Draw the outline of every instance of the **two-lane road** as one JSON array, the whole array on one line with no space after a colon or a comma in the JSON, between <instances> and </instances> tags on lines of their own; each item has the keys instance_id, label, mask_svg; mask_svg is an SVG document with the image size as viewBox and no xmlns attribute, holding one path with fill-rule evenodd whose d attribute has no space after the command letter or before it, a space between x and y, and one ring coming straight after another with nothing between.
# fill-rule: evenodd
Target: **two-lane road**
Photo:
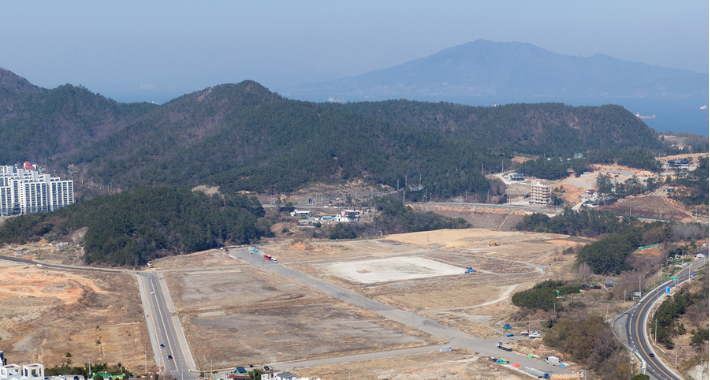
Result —
<instances>
[{"instance_id":1,"label":"two-lane road","mask_svg":"<svg viewBox=\"0 0 710 380\"><path fill-rule=\"evenodd\" d=\"M670 368L656 355L651 343L651 338L648 336L646 327L652 314L653 306L663 294L666 286L677 286L691 278L689 277L696 274L698 269L706 263L706 259L699 259L691 265L685 268L675 275L677 281L668 281L662 284L650 291L633 307L615 318L612 322L616 332L620 328L622 334L624 334L625 343L646 363L646 374L653 379L666 380L666 379L677 380L683 379Z\"/></svg>"}]
</instances>

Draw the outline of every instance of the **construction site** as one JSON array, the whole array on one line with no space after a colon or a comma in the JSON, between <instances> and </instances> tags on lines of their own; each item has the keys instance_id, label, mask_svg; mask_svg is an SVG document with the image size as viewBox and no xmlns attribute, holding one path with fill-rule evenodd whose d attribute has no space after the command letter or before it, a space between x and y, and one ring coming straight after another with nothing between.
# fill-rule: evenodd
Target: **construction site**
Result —
<instances>
[{"instance_id":1,"label":"construction site","mask_svg":"<svg viewBox=\"0 0 710 380\"><path fill-rule=\"evenodd\" d=\"M80 271L57 271L34 265L0 261L0 350L14 362L40 362L50 366L71 362L75 365L82 366L89 361L105 363L122 363L126 367L143 370L147 358L153 357L135 277L129 274Z\"/></svg>"}]
</instances>

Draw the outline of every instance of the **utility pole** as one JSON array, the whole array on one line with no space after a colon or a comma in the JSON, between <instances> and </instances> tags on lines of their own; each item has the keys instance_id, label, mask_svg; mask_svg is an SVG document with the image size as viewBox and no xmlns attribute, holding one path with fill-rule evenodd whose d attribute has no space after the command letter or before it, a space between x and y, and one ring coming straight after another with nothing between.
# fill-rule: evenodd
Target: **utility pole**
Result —
<instances>
[{"instance_id":1,"label":"utility pole","mask_svg":"<svg viewBox=\"0 0 710 380\"><path fill-rule=\"evenodd\" d=\"M677 342L674 344L675 348L675 368L677 368Z\"/></svg>"},{"instance_id":2,"label":"utility pole","mask_svg":"<svg viewBox=\"0 0 710 380\"><path fill-rule=\"evenodd\" d=\"M624 299L623 297L625 303L626 300L626 294L627 290L625 288L624 291Z\"/></svg>"},{"instance_id":3,"label":"utility pole","mask_svg":"<svg viewBox=\"0 0 710 380\"><path fill-rule=\"evenodd\" d=\"M92 375L91 364L91 359L90 355L88 356L89 360L89 368L90 376Z\"/></svg>"}]
</instances>

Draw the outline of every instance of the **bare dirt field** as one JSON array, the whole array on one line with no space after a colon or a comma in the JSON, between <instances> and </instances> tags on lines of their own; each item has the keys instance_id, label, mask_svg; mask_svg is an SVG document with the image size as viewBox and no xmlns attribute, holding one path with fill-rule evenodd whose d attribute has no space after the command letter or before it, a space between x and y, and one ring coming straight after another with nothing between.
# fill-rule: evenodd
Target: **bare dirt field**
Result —
<instances>
[{"instance_id":1,"label":"bare dirt field","mask_svg":"<svg viewBox=\"0 0 710 380\"><path fill-rule=\"evenodd\" d=\"M613 204L600 207L600 209L609 211L620 214L629 214L629 210L632 216L652 218L660 218L686 222L692 222L696 220L691 216L674 206L664 197L655 195L650 195L646 196L641 196L619 200Z\"/></svg>"},{"instance_id":2,"label":"bare dirt field","mask_svg":"<svg viewBox=\"0 0 710 380\"><path fill-rule=\"evenodd\" d=\"M167 257L155 260L152 263L157 270L184 269L191 268L214 267L241 265L246 264L227 255L225 250L213 249L186 255L174 256Z\"/></svg>"},{"instance_id":3,"label":"bare dirt field","mask_svg":"<svg viewBox=\"0 0 710 380\"><path fill-rule=\"evenodd\" d=\"M84 253L83 249L76 244L72 244L59 246L55 243L49 243L43 240L34 244L16 245L11 245L0 248L0 255L46 261L46 262L73 265L79 265L83 264L83 259Z\"/></svg>"},{"instance_id":4,"label":"bare dirt field","mask_svg":"<svg viewBox=\"0 0 710 380\"><path fill-rule=\"evenodd\" d=\"M367 284L415 279L451 275L459 275L464 273L464 269L454 266L420 257L394 257L392 258L355 261L340 263L334 263L323 265L323 269L331 275L336 276L352 281Z\"/></svg>"},{"instance_id":5,"label":"bare dirt field","mask_svg":"<svg viewBox=\"0 0 710 380\"><path fill-rule=\"evenodd\" d=\"M356 308L309 289L277 275L267 275L258 268L246 267L242 270L232 270L228 273L166 272L165 277L196 361L198 368L209 368L211 360L215 368L244 364L262 364L308 358L339 356L366 352L426 345L439 342L416 330L386 320L373 313Z\"/></svg>"},{"instance_id":6,"label":"bare dirt field","mask_svg":"<svg viewBox=\"0 0 710 380\"><path fill-rule=\"evenodd\" d=\"M381 302L410 311L414 311L480 337L502 334L502 326L496 326L516 311L509 301L512 294L547 278L559 278L570 273L574 260L574 255L563 255L562 251L577 243L562 235L503 231L484 229L461 230L441 230L388 236L383 239L347 243L348 250L343 249L343 242L329 243L334 248L329 251L327 243L323 243L319 249L328 252L328 260L301 261L293 260L289 266ZM392 260L396 258L420 258L460 268L461 273L426 277L405 278L415 271ZM362 281L363 276L380 276L377 281ZM464 267L472 267L476 273L463 274ZM349 273L340 273L332 268L349 268ZM377 262L377 268L362 267L373 262ZM378 254L388 259L369 259ZM359 276L352 276L360 270Z\"/></svg>"},{"instance_id":7,"label":"bare dirt field","mask_svg":"<svg viewBox=\"0 0 710 380\"><path fill-rule=\"evenodd\" d=\"M135 277L127 274L90 272L57 271L35 266L0 261L0 348L11 363L42 362L46 367L65 363L64 354L71 352L73 365L82 365L87 362L90 354L93 362L122 363L130 370L143 373L144 367L144 349L147 349L148 358L152 357L151 348Z\"/></svg>"},{"instance_id":8,"label":"bare dirt field","mask_svg":"<svg viewBox=\"0 0 710 380\"><path fill-rule=\"evenodd\" d=\"M400 380L449 379L493 379L504 380L529 379L529 377L496 364L465 349L457 349L450 352L437 352L401 357L362 361L356 363L321 366L292 371L300 376L315 378L319 377L324 380L343 379L383 380L381 379Z\"/></svg>"},{"instance_id":9,"label":"bare dirt field","mask_svg":"<svg viewBox=\"0 0 710 380\"><path fill-rule=\"evenodd\" d=\"M521 221L526 213L524 211L499 209L486 207L454 206L428 205L424 204L420 205L416 204L412 206L416 210L437 212L435 213L448 217L456 218L460 217L464 219L474 228L481 228L498 229L504 231L510 231Z\"/></svg>"}]
</instances>

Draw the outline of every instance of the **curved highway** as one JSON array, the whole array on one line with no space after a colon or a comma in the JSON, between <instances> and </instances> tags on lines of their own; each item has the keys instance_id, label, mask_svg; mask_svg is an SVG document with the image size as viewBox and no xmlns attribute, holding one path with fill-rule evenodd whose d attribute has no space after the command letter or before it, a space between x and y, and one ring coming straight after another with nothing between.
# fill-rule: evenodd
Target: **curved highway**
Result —
<instances>
[{"instance_id":1,"label":"curved highway","mask_svg":"<svg viewBox=\"0 0 710 380\"><path fill-rule=\"evenodd\" d=\"M661 298L666 286L674 287L690 279L691 275L697 274L697 269L706 263L707 259L699 259L692 264L675 275L677 281L667 281L647 293L635 306L618 316L611 322L616 332L620 326L623 337L619 337L645 364L645 373L652 379L667 380L681 380L684 379L670 368L656 355L651 343L652 337L648 336L646 327L652 314L654 304Z\"/></svg>"}]
</instances>

